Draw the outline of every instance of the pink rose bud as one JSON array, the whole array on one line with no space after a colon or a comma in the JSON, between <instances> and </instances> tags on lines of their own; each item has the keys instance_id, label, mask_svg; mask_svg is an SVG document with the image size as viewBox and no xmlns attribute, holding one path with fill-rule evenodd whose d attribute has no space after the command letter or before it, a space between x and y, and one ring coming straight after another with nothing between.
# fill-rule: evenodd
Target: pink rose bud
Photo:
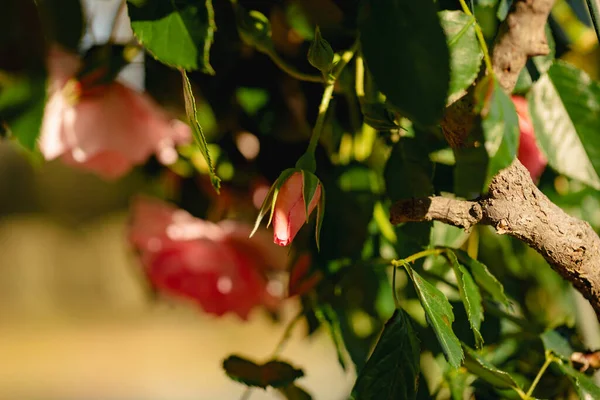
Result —
<instances>
[{"instance_id":1,"label":"pink rose bud","mask_svg":"<svg viewBox=\"0 0 600 400\"><path fill-rule=\"evenodd\" d=\"M87 88L73 78L79 69L81 62L77 55L70 54L55 46L49 53L49 99L45 108L39 143L40 149L46 160L51 160L59 157L67 164L94 172L105 178L117 178L128 172L132 167L143 163L154 153L162 164L168 165L176 161L178 156L174 145L188 143L192 140L191 129L181 121L173 120L148 96L115 81L105 85Z\"/></svg>"},{"instance_id":2,"label":"pink rose bud","mask_svg":"<svg viewBox=\"0 0 600 400\"><path fill-rule=\"evenodd\" d=\"M274 233L274 242L282 246L286 246L291 243L300 229L307 221L307 216L303 192L303 177L302 172L294 172L283 184L280 188L274 206L274 217L273 221ZM321 183L319 182L312 198L309 203L308 211L309 216L318 204L321 196Z\"/></svg>"},{"instance_id":3,"label":"pink rose bud","mask_svg":"<svg viewBox=\"0 0 600 400\"><path fill-rule=\"evenodd\" d=\"M137 251L147 277L156 289L165 294L189 300L199 305L205 312L220 316L231 311L245 320L255 307L262 306L274 311L278 308L283 297L283 283L267 279L267 272L285 268L286 256L284 249L274 246L266 232L249 238L250 227L236 221L223 221L216 224L196 218L184 211L157 200L141 198L134 203L129 231L129 241Z\"/></svg>"},{"instance_id":4,"label":"pink rose bud","mask_svg":"<svg viewBox=\"0 0 600 400\"><path fill-rule=\"evenodd\" d=\"M534 131L528 109L527 99L519 96L511 96L516 109L519 121L520 137L518 152L518 159L528 170L534 183L538 181L547 164L547 160L537 145Z\"/></svg>"}]
</instances>

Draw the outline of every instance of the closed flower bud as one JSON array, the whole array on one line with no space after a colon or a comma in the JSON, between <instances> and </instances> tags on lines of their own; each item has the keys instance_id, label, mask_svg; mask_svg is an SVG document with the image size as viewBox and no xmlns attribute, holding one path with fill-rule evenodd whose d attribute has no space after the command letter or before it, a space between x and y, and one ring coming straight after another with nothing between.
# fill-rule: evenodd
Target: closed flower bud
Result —
<instances>
[{"instance_id":1,"label":"closed flower bud","mask_svg":"<svg viewBox=\"0 0 600 400\"><path fill-rule=\"evenodd\" d=\"M308 51L308 60L310 64L324 73L328 73L331 69L333 67L334 53L331 46L321 35L320 30L317 25L315 32L315 38Z\"/></svg>"},{"instance_id":2,"label":"closed flower bud","mask_svg":"<svg viewBox=\"0 0 600 400\"><path fill-rule=\"evenodd\" d=\"M321 195L321 183L318 184L314 193L308 204L308 214L307 216L305 201L303 194L304 186L302 172L295 172L285 181L279 190L274 206L273 229L274 227L274 242L282 246L285 246L291 243L300 229L306 222L308 218L319 202Z\"/></svg>"}]
</instances>

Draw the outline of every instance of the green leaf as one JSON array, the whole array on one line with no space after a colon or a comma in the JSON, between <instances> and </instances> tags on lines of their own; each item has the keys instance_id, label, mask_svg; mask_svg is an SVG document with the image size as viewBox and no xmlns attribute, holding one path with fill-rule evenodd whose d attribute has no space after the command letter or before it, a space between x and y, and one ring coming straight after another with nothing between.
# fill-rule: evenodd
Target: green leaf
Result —
<instances>
[{"instance_id":1,"label":"green leaf","mask_svg":"<svg viewBox=\"0 0 600 400\"><path fill-rule=\"evenodd\" d=\"M478 355L474 350L463 344L463 347L465 351L465 361L464 365L467 369L467 370L485 381L498 388L514 388L519 386L512 377L511 375L504 371L498 369Z\"/></svg>"},{"instance_id":2,"label":"green leaf","mask_svg":"<svg viewBox=\"0 0 600 400\"><path fill-rule=\"evenodd\" d=\"M469 378L469 374L463 369L455 369L449 368L444 376L449 388L451 397L452 400L464 400L466 392L467 386L467 379Z\"/></svg>"},{"instance_id":3,"label":"green leaf","mask_svg":"<svg viewBox=\"0 0 600 400\"><path fill-rule=\"evenodd\" d=\"M572 354L573 350L570 345L568 340L555 330L549 330L540 335L540 337L543 343L545 350L550 351L564 360L569 361Z\"/></svg>"},{"instance_id":4,"label":"green leaf","mask_svg":"<svg viewBox=\"0 0 600 400\"><path fill-rule=\"evenodd\" d=\"M207 141L201 126L198 121L197 116L197 112L195 100L191 84L185 71L181 70L182 78L183 76L184 96L187 116L196 142L208 166L211 182L217 193L219 193L220 187L220 179L216 174L215 169L210 156Z\"/></svg>"},{"instance_id":5,"label":"green leaf","mask_svg":"<svg viewBox=\"0 0 600 400\"><path fill-rule=\"evenodd\" d=\"M403 114L414 121L431 126L441 119L446 102L450 78L450 68L449 53L444 33L441 27L433 0L389 0L385 1L375 0L366 0L362 8L359 23L361 47L365 61L377 85L387 97L388 101Z\"/></svg>"},{"instance_id":6,"label":"green leaf","mask_svg":"<svg viewBox=\"0 0 600 400\"><path fill-rule=\"evenodd\" d=\"M234 355L232 355L223 361L223 367L226 373L230 378L247 386L265 388L269 386L276 388L285 387L291 384L297 379L304 376L304 372L291 366L291 365L285 362L277 360L272 360L262 365L259 365L247 359Z\"/></svg>"},{"instance_id":7,"label":"green leaf","mask_svg":"<svg viewBox=\"0 0 600 400\"><path fill-rule=\"evenodd\" d=\"M592 379L592 378L574 369L570 366L562 363L557 363L562 372L568 376L572 383L578 394L580 399L589 400L600 399L600 387L597 386Z\"/></svg>"},{"instance_id":8,"label":"green leaf","mask_svg":"<svg viewBox=\"0 0 600 400\"><path fill-rule=\"evenodd\" d=\"M372 354L364 367L360 372L352 392L356 399L392 400L415 399L417 393L420 368L420 344L407 313L401 309L397 309L385 326L380 338Z\"/></svg>"},{"instance_id":9,"label":"green leaf","mask_svg":"<svg viewBox=\"0 0 600 400\"><path fill-rule=\"evenodd\" d=\"M510 304L509 300L504 292L503 286L489 270L484 264L472 258L463 250L453 250L461 263L468 267L478 285L491 295L494 300L507 306Z\"/></svg>"},{"instance_id":10,"label":"green leaf","mask_svg":"<svg viewBox=\"0 0 600 400\"><path fill-rule=\"evenodd\" d=\"M209 53L215 29L214 12L211 0L128 0L128 11L131 21L131 25L134 33L143 46L159 61L173 67L188 70L199 70L211 74L215 73L209 61Z\"/></svg>"},{"instance_id":11,"label":"green leaf","mask_svg":"<svg viewBox=\"0 0 600 400\"><path fill-rule=\"evenodd\" d=\"M473 83L478 74L483 54L476 37L475 28L475 17L466 15L463 11L443 11L439 13L441 25L444 30L447 40L448 47L450 51L450 88L448 94L448 104L452 103L462 96L467 88Z\"/></svg>"},{"instance_id":12,"label":"green leaf","mask_svg":"<svg viewBox=\"0 0 600 400\"><path fill-rule=\"evenodd\" d=\"M429 159L427 150L424 145L414 138L402 138L395 145L386 164L384 174L386 189L389 196L393 201L414 197L420 197L432 195L434 191L431 179L433 175L433 165Z\"/></svg>"},{"instance_id":13,"label":"green leaf","mask_svg":"<svg viewBox=\"0 0 600 400\"><path fill-rule=\"evenodd\" d=\"M443 293L434 286L425 280L407 264L404 266L414 285L426 315L428 321L435 333L446 357L449 363L452 367L457 368L461 365L463 358L463 353L460 342L452 330L452 323L454 320L454 315L452 311L452 307Z\"/></svg>"},{"instance_id":14,"label":"green leaf","mask_svg":"<svg viewBox=\"0 0 600 400\"><path fill-rule=\"evenodd\" d=\"M287 400L312 400L312 396L306 391L302 388L296 385L291 384L277 389Z\"/></svg>"},{"instance_id":15,"label":"green leaf","mask_svg":"<svg viewBox=\"0 0 600 400\"><path fill-rule=\"evenodd\" d=\"M600 125L600 84L592 80L582 71L565 63L557 61L550 68L534 85L528 96L530 111L537 140L548 159L549 165L560 173L585 183L600 190L600 137L597 130Z\"/></svg>"},{"instance_id":16,"label":"green leaf","mask_svg":"<svg viewBox=\"0 0 600 400\"><path fill-rule=\"evenodd\" d=\"M389 111L383 103L369 102L363 102L361 105L361 109L363 113L364 123L378 130L383 131L398 129L400 128L395 122L393 113Z\"/></svg>"},{"instance_id":17,"label":"green leaf","mask_svg":"<svg viewBox=\"0 0 600 400\"><path fill-rule=\"evenodd\" d=\"M46 99L46 91L45 78L41 73L37 76L13 75L6 74L0 81L0 123L4 122L8 125L11 135L15 137L23 147L29 150L33 150L35 146L40 133Z\"/></svg>"},{"instance_id":18,"label":"green leaf","mask_svg":"<svg viewBox=\"0 0 600 400\"><path fill-rule=\"evenodd\" d=\"M485 144L485 148L489 158L484 186L486 186L494 175L502 169L510 165L516 157L519 143L519 136L520 132L517 113L513 103L509 96L505 94L503 90L495 79L489 76L481 81L476 88L475 97L476 104L481 113L482 119L481 123Z\"/></svg>"},{"instance_id":19,"label":"green leaf","mask_svg":"<svg viewBox=\"0 0 600 400\"><path fill-rule=\"evenodd\" d=\"M345 371L347 369L345 353L345 346L337 314L331 306L327 304L322 304L314 308L315 314L319 321L326 326L335 346L339 363Z\"/></svg>"},{"instance_id":20,"label":"green leaf","mask_svg":"<svg viewBox=\"0 0 600 400\"><path fill-rule=\"evenodd\" d=\"M483 338L480 332L480 328L484 317L481 295L477 286L471 275L464 266L460 264L454 252L449 249L446 254L452 266L457 279L460 297L466 310L470 325L474 335L476 347L481 348L483 345Z\"/></svg>"}]
</instances>

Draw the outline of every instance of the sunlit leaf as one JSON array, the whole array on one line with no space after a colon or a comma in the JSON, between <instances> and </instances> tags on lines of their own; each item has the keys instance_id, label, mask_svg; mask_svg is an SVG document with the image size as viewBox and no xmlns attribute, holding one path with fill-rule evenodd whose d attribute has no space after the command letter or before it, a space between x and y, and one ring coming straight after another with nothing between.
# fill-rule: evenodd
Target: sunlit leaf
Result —
<instances>
[{"instance_id":1,"label":"sunlit leaf","mask_svg":"<svg viewBox=\"0 0 600 400\"><path fill-rule=\"evenodd\" d=\"M214 71L209 61L209 53L215 29L214 12L211 0L128 0L128 11L131 21L131 26L136 37L147 50L159 61L170 66L187 70L198 70L214 75Z\"/></svg>"},{"instance_id":2,"label":"sunlit leaf","mask_svg":"<svg viewBox=\"0 0 600 400\"><path fill-rule=\"evenodd\" d=\"M454 319L452 308L445 295L438 289L430 283L425 280L415 271L408 265L404 265L414 285L426 315L430 326L434 331L450 365L457 369L461 365L463 358L463 353L460 342L452 330L452 323Z\"/></svg>"},{"instance_id":3,"label":"sunlit leaf","mask_svg":"<svg viewBox=\"0 0 600 400\"><path fill-rule=\"evenodd\" d=\"M504 371L500 370L485 360L474 351L467 346L463 345L465 352L465 363L464 365L467 369L470 372L494 386L498 388L509 388L518 387L518 385L512 377L511 375Z\"/></svg>"}]
</instances>

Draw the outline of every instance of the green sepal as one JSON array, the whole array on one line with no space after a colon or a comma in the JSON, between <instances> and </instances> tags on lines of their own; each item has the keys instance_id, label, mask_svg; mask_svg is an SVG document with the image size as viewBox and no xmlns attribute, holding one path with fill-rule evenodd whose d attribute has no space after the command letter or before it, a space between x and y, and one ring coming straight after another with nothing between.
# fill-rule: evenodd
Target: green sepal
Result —
<instances>
[{"instance_id":1,"label":"green sepal","mask_svg":"<svg viewBox=\"0 0 600 400\"><path fill-rule=\"evenodd\" d=\"M317 192L320 182L318 178L312 173L304 170L301 170L303 179L302 185L304 206L305 208L306 220L307 224L309 220L309 206Z\"/></svg>"},{"instance_id":2,"label":"green sepal","mask_svg":"<svg viewBox=\"0 0 600 400\"><path fill-rule=\"evenodd\" d=\"M317 208L317 218L315 230L315 238L318 252L320 250L320 234L324 218L325 210L325 191L323 185L321 185L321 196Z\"/></svg>"},{"instance_id":3,"label":"green sepal","mask_svg":"<svg viewBox=\"0 0 600 400\"><path fill-rule=\"evenodd\" d=\"M298 160L295 165L295 169L296 168L300 170L304 170L314 174L316 171L316 160L313 152L308 151L302 155Z\"/></svg>"},{"instance_id":4,"label":"green sepal","mask_svg":"<svg viewBox=\"0 0 600 400\"><path fill-rule=\"evenodd\" d=\"M287 179L294 173L299 172L296 168L291 168L283 171L277 179L273 184L269 190L262 204L253 229L250 235L251 238L255 234L259 227L262 220L270 209L270 215L268 225L269 226L272 220L274 208L278 193L280 188Z\"/></svg>"}]
</instances>

